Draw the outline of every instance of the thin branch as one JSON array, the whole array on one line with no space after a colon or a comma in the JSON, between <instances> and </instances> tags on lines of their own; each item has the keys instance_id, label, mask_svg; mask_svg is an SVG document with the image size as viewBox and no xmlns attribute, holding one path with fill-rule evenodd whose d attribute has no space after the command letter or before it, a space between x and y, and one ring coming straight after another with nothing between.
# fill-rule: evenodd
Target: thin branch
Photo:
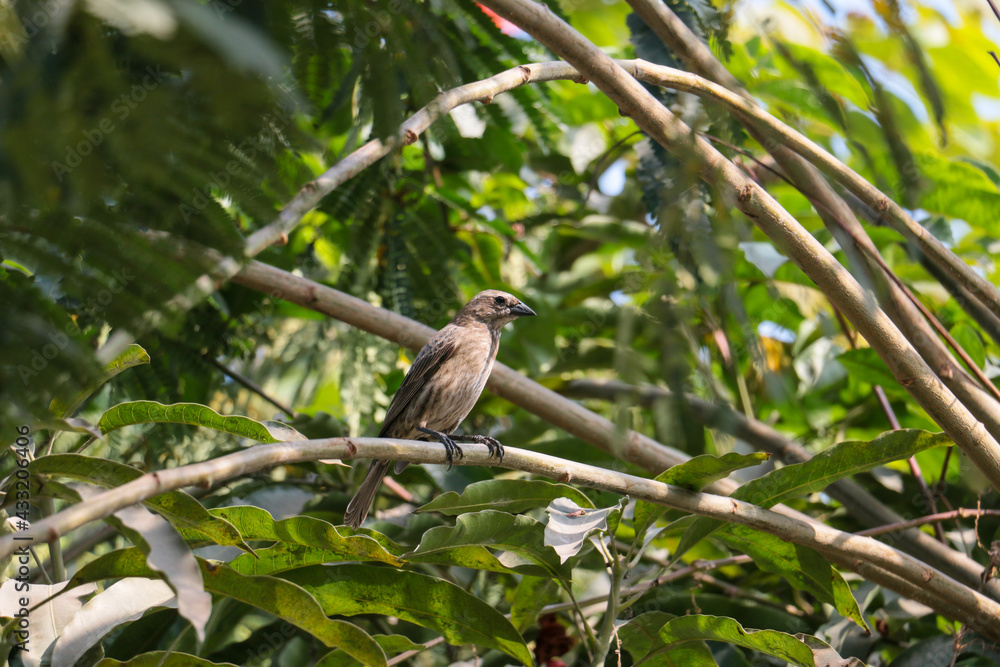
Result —
<instances>
[{"instance_id":1,"label":"thin branch","mask_svg":"<svg viewBox=\"0 0 1000 667\"><path fill-rule=\"evenodd\" d=\"M764 606L768 606L782 611L793 616L804 617L812 616L811 612L804 611L798 607L773 601L765 595L754 590L725 582L703 572L692 573L692 578L700 583L705 583L722 589L730 598L743 598ZM818 622L823 624L825 618Z\"/></svg>"},{"instance_id":2,"label":"thin branch","mask_svg":"<svg viewBox=\"0 0 1000 667\"><path fill-rule=\"evenodd\" d=\"M292 409L271 396L258 384L249 378L223 364L208 354L202 356L203 360L214 366L224 374L273 405L283 412L290 418L294 419L297 415Z\"/></svg>"},{"instance_id":3,"label":"thin branch","mask_svg":"<svg viewBox=\"0 0 1000 667\"><path fill-rule=\"evenodd\" d=\"M742 554L712 561L704 560L698 560L689 565L658 576L654 579L636 584L623 591L621 596L627 599L623 606L628 607L643 595L654 588L707 570L754 562L751 557ZM539 615L551 613L558 613L572 609L574 604L567 602L548 604L540 610ZM605 603L608 598L607 593L580 600L578 604L582 607ZM663 565L668 565L667 561L662 561Z\"/></svg>"},{"instance_id":4,"label":"thin branch","mask_svg":"<svg viewBox=\"0 0 1000 667\"><path fill-rule=\"evenodd\" d=\"M913 253L922 266L950 293L956 304L966 312L975 320L982 330L988 334L995 344L1000 345L1000 317L984 306L980 301L976 299L946 271L942 270L938 265L928 259L924 254L918 251Z\"/></svg>"},{"instance_id":5,"label":"thin branch","mask_svg":"<svg viewBox=\"0 0 1000 667\"><path fill-rule=\"evenodd\" d=\"M1000 604L914 559L874 539L848 534L820 523L809 523L732 498L697 492L622 473L507 446L502 467L657 503L663 506L765 531L785 540L817 550L856 571L866 572L873 568L884 570L893 580L906 582L901 593L981 632L994 641L1000 641ZM334 438L290 443L264 444L207 461L153 472L70 507L35 524L17 536L53 540L70 531L106 517L119 510L171 490L237 477L274 466L328 458L360 458L404 460L413 463L446 463L446 451L436 443L374 438ZM489 466L496 463L485 446L466 445L464 457L455 464ZM13 535L0 536L0 559L15 551Z\"/></svg>"},{"instance_id":6,"label":"thin branch","mask_svg":"<svg viewBox=\"0 0 1000 667\"><path fill-rule=\"evenodd\" d=\"M915 527L931 523L937 523L958 518L963 518L987 516L1000 516L1000 510L988 510L959 508L951 511L938 513L892 524L859 531L853 534L868 536L875 536Z\"/></svg>"},{"instance_id":7,"label":"thin branch","mask_svg":"<svg viewBox=\"0 0 1000 667\"><path fill-rule=\"evenodd\" d=\"M375 139L353 152L314 180L306 184L281 212L276 220L247 237L245 253L247 257L254 257L267 247L282 239L299 224L304 215L316 207L322 199L336 188L398 147L414 143L420 134L437 120L459 106L477 101L489 104L495 95L516 88L529 82L548 81L560 79L578 79L579 75L574 72L569 76L564 68L547 67L548 63L540 65L522 65L477 82L470 83L441 93L431 102L405 121L396 134L385 141Z\"/></svg>"},{"instance_id":8,"label":"thin branch","mask_svg":"<svg viewBox=\"0 0 1000 667\"><path fill-rule=\"evenodd\" d=\"M906 461L917 484L932 514L937 513L937 506L934 494L930 488L923 474L915 455L911 455ZM878 402L886 417L892 430L900 430L901 426L895 413L881 385L873 385L873 390ZM857 348L856 339L852 336L845 320L838 310L837 315L838 322L849 343L852 350ZM942 544L946 542L942 526L938 523L934 523L934 528L937 538Z\"/></svg>"}]
</instances>

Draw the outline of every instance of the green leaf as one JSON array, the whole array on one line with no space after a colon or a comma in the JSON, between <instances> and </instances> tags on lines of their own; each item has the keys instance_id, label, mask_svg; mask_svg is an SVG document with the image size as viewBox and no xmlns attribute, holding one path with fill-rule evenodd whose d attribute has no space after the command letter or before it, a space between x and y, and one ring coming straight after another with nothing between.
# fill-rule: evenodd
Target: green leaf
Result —
<instances>
[{"instance_id":1,"label":"green leaf","mask_svg":"<svg viewBox=\"0 0 1000 667\"><path fill-rule=\"evenodd\" d=\"M718 641L733 644L761 652L801 667L816 667L817 663L814 651L824 651L825 656L831 655L824 650L832 651L828 645L813 637L808 637L809 643L793 635L772 630L746 630L737 622L731 618L701 615L691 615L676 618L667 622L658 632L658 637L663 644L668 646L696 640Z\"/></svg>"},{"instance_id":2,"label":"green leaf","mask_svg":"<svg viewBox=\"0 0 1000 667\"><path fill-rule=\"evenodd\" d=\"M780 468L741 486L732 494L733 498L750 502L761 507L768 508L789 498L818 492L837 480L864 472L893 461L909 458L916 453L934 447L948 445L952 442L945 434L932 434L918 429L902 429L881 434L870 442L846 441L833 446L805 462ZM696 543L724 524L720 520L699 516L684 534L673 558L679 558Z\"/></svg>"},{"instance_id":3,"label":"green leaf","mask_svg":"<svg viewBox=\"0 0 1000 667\"><path fill-rule=\"evenodd\" d=\"M545 605L559 601L559 589L557 583L551 578L543 577L523 576L514 591L511 606L511 621L518 631L522 632L535 623L539 613Z\"/></svg>"},{"instance_id":4,"label":"green leaf","mask_svg":"<svg viewBox=\"0 0 1000 667\"><path fill-rule=\"evenodd\" d=\"M182 491L175 490L147 499L143 504L159 514L180 530L191 530L220 545L237 546L244 550L252 552L235 527L223 519L213 516L195 499ZM109 488L117 487L142 476L142 472L129 466L110 460L75 454L57 454L38 458L30 464L32 473L65 477Z\"/></svg>"},{"instance_id":5,"label":"green leaf","mask_svg":"<svg viewBox=\"0 0 1000 667\"><path fill-rule=\"evenodd\" d=\"M726 477L735 471L766 462L772 455L764 452L756 452L745 455L731 452L720 457L709 455L700 455L668 469L656 477L657 481L694 490L698 490L711 483ZM634 523L637 535L643 535L654 522L668 510L663 506L639 500L634 508Z\"/></svg>"},{"instance_id":6,"label":"green leaf","mask_svg":"<svg viewBox=\"0 0 1000 667\"><path fill-rule=\"evenodd\" d=\"M210 510L210 514L226 521L237 529L245 540L266 540L301 546L325 551L330 561L339 560L350 560L375 561L398 565L406 548L375 531L361 528L336 527L325 521L310 516L298 516L276 521L266 510L251 506L236 506ZM241 571L248 566L239 558L232 563L234 568ZM314 557L313 552L290 552L305 558ZM271 552L276 555L280 552Z\"/></svg>"},{"instance_id":7,"label":"green leaf","mask_svg":"<svg viewBox=\"0 0 1000 667\"><path fill-rule=\"evenodd\" d=\"M150 363L150 358L147 352L138 344L130 344L118 355L104 367L102 376L94 384L75 396L68 404L64 404L54 399L50 407L53 413L65 417L71 417L86 400L108 381L126 369Z\"/></svg>"},{"instance_id":8,"label":"green leaf","mask_svg":"<svg viewBox=\"0 0 1000 667\"><path fill-rule=\"evenodd\" d=\"M832 605L845 617L850 619L867 632L869 629L851 589L839 571L835 568L818 552L767 533L736 524L730 524L717 533L717 537L731 547L749 555L761 569L780 575L796 588L810 593L821 601Z\"/></svg>"},{"instance_id":9,"label":"green leaf","mask_svg":"<svg viewBox=\"0 0 1000 667\"><path fill-rule=\"evenodd\" d=\"M920 207L932 213L938 213L952 219L957 218L967 221L974 228L993 236L1000 234L1000 193L987 174L969 162L953 160L930 153L922 153L915 156L921 176L930 181L931 186L924 191L919 203Z\"/></svg>"},{"instance_id":10,"label":"green leaf","mask_svg":"<svg viewBox=\"0 0 1000 667\"><path fill-rule=\"evenodd\" d=\"M527 665L532 665L532 658L523 639L506 618L491 605L449 582L415 572L361 564L306 567L286 574L287 578L313 595L323 607L323 612L328 615L378 614L402 619L433 630L454 645L473 644L497 649Z\"/></svg>"},{"instance_id":11,"label":"green leaf","mask_svg":"<svg viewBox=\"0 0 1000 667\"><path fill-rule=\"evenodd\" d=\"M858 348L852 350L848 350L837 356L837 360L847 371L850 376L864 382L891 390L900 386L883 361L872 348Z\"/></svg>"},{"instance_id":12,"label":"green leaf","mask_svg":"<svg viewBox=\"0 0 1000 667\"><path fill-rule=\"evenodd\" d=\"M266 424L241 416L223 416L206 406L194 403L182 403L167 405L152 401L134 401L120 404L109 409L104 413L99 421L99 426L104 434L129 425L149 423L172 423L187 424L205 427L265 443L272 443L305 440L303 436L290 427L278 423Z\"/></svg>"},{"instance_id":13,"label":"green leaf","mask_svg":"<svg viewBox=\"0 0 1000 667\"><path fill-rule=\"evenodd\" d=\"M145 556L138 547L129 547L124 549L120 549L101 555L80 568L70 580L66 587L68 589L85 584L112 578L120 578L136 576L154 578L161 578L159 574L152 570L146 562Z\"/></svg>"},{"instance_id":14,"label":"green leaf","mask_svg":"<svg viewBox=\"0 0 1000 667\"><path fill-rule=\"evenodd\" d=\"M403 556L406 562L427 562L503 572L513 571L534 576L544 576L570 580L572 570L561 563L555 551L544 543L544 525L530 517L492 510L484 510L480 512L462 514L457 518L455 526L438 526L426 532L415 550ZM499 549L505 552L498 558L487 549Z\"/></svg>"},{"instance_id":15,"label":"green leaf","mask_svg":"<svg viewBox=\"0 0 1000 667\"><path fill-rule=\"evenodd\" d=\"M978 367L983 368L986 360L985 349L982 340L977 332L973 327L966 323L960 322L949 331L955 340L966 352L972 360Z\"/></svg>"},{"instance_id":16,"label":"green leaf","mask_svg":"<svg viewBox=\"0 0 1000 667\"><path fill-rule=\"evenodd\" d=\"M623 647L633 656L633 664L648 667L713 667L717 665L710 650L704 642L688 642L678 645L665 645L658 635L659 631L666 623L675 618L672 614L660 611L650 611L635 617L617 630Z\"/></svg>"},{"instance_id":17,"label":"green leaf","mask_svg":"<svg viewBox=\"0 0 1000 667\"><path fill-rule=\"evenodd\" d=\"M457 515L462 513L492 509L516 514L533 508L546 506L553 500L560 497L569 497L583 507L593 508L593 504L582 492L568 485L554 483L543 480L486 480L470 484L460 495L455 492L444 493L416 510L416 512L439 512L446 515Z\"/></svg>"},{"instance_id":18,"label":"green leaf","mask_svg":"<svg viewBox=\"0 0 1000 667\"><path fill-rule=\"evenodd\" d=\"M268 576L249 576L241 574L229 567L198 558L207 591L231 598L266 611L310 633L327 646L341 649L367 666L372 665L380 667L386 665L385 655L371 636L352 623L326 617L338 612L325 612L319 603L306 589L286 580ZM148 567L140 551L134 547L105 554L81 568L68 584L67 588L102 579L129 576L159 578L158 574Z\"/></svg>"},{"instance_id":19,"label":"green leaf","mask_svg":"<svg viewBox=\"0 0 1000 667\"><path fill-rule=\"evenodd\" d=\"M839 479L859 474L894 461L906 459L917 453L934 447L951 445L952 441L943 433L931 433L917 429L903 429L885 432L869 442L859 441L845 441L827 449L805 462L776 469L743 485L733 493L732 497L752 503L761 507L770 507L787 499L820 491Z\"/></svg>"}]
</instances>

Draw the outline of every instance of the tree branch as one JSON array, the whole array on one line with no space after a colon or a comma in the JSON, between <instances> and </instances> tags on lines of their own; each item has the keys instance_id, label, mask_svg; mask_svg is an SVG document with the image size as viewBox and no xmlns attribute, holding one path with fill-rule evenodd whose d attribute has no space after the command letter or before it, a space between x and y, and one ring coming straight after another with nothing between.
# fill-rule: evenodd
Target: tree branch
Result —
<instances>
[{"instance_id":1,"label":"tree branch","mask_svg":"<svg viewBox=\"0 0 1000 667\"><path fill-rule=\"evenodd\" d=\"M530 65L521 65L483 80L463 85L444 92L404 122L396 135L384 142L377 139L370 141L300 189L299 193L283 208L276 220L250 235L246 242L246 257L253 257L286 235L299 223L304 215L316 207L323 198L339 186L398 147L411 144L433 123L456 107L476 101L488 103L498 94L528 83L566 79L579 79L579 74L561 63L543 63Z\"/></svg>"},{"instance_id":2,"label":"tree branch","mask_svg":"<svg viewBox=\"0 0 1000 667\"><path fill-rule=\"evenodd\" d=\"M855 535L875 536L936 522L940 522L952 519L986 516L1000 516L1000 510L988 510L959 508L951 511L938 513L892 524L872 528L856 532Z\"/></svg>"},{"instance_id":3,"label":"tree branch","mask_svg":"<svg viewBox=\"0 0 1000 667\"><path fill-rule=\"evenodd\" d=\"M766 129L744 119L744 124L751 136L769 151L789 175L787 180L811 201L826 225L850 259L860 282L873 288L886 312L941 380L984 425L994 438L1000 441L1000 407L995 386L979 371L980 386L959 366L931 329L941 332L941 327L927 310L891 271L846 202L834 191L811 163L766 135ZM746 99L763 114L779 125L778 121L759 108L751 96L704 44L662 0L629 0L631 6L656 35L677 54L691 71L717 83ZM942 247L948 258L917 252L945 285L964 292L956 297L961 305L982 324L997 320L983 304L962 287L947 268L953 254ZM869 202L871 206L861 204L872 220L878 220L874 209L878 202ZM979 370L958 347L953 346L974 373Z\"/></svg>"},{"instance_id":4,"label":"tree branch","mask_svg":"<svg viewBox=\"0 0 1000 667\"><path fill-rule=\"evenodd\" d=\"M884 569L892 579L908 582L903 594L977 630L996 642L1000 640L1000 604L914 559L872 538L851 535L819 523L809 523L732 498L687 490L651 480L507 446L502 467L644 500L675 509L768 532L788 541L817 550L859 572L868 566ZM54 540L74 529L106 517L123 508L171 490L225 480L276 466L328 458L362 458L404 460L414 463L446 463L446 451L436 443L377 438L334 438L290 443L262 444L208 461L152 472L74 505L19 532L17 537ZM493 466L496 462L485 446L467 445L457 465ZM14 535L0 537L0 559L15 551Z\"/></svg>"},{"instance_id":5,"label":"tree branch","mask_svg":"<svg viewBox=\"0 0 1000 667\"><path fill-rule=\"evenodd\" d=\"M1000 490L1000 444L936 376L895 325L835 258L768 194L658 102L632 75L544 6L524 0L483 0L483 4L522 28L573 65L618 105L620 110L669 151L696 165L700 177L731 198L733 204L753 221L813 281L877 351L899 381L985 475L995 489ZM754 116L755 109L739 96L687 73L679 73L671 78L688 78L695 88L711 87L719 95L732 100L739 113ZM784 140L803 155L809 141L789 128ZM891 203L884 195L878 194L879 210L891 209ZM646 63L636 62L636 72L648 67ZM984 290L980 287L973 292L978 294Z\"/></svg>"}]
</instances>

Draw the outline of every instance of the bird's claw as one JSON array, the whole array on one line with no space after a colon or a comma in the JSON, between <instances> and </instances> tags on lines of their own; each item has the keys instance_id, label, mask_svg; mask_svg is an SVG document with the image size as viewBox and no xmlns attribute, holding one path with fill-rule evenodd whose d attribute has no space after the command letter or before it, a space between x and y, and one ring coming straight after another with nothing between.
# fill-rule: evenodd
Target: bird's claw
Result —
<instances>
[{"instance_id":1,"label":"bird's claw","mask_svg":"<svg viewBox=\"0 0 1000 667\"><path fill-rule=\"evenodd\" d=\"M448 470L452 469L456 455L459 460L465 456L461 449L455 442L453 439L447 436L442 436L441 441L445 448L448 465Z\"/></svg>"},{"instance_id":2,"label":"bird's claw","mask_svg":"<svg viewBox=\"0 0 1000 667\"><path fill-rule=\"evenodd\" d=\"M485 445L488 449L490 458L498 458L498 464L502 463L504 455L504 447L498 440L490 436L480 435L465 435L454 437L457 440Z\"/></svg>"},{"instance_id":3,"label":"bird's claw","mask_svg":"<svg viewBox=\"0 0 1000 667\"><path fill-rule=\"evenodd\" d=\"M498 457L498 464L502 464L504 453L503 445L495 438L488 436L483 436L482 444L486 445L489 451L490 458Z\"/></svg>"}]
</instances>

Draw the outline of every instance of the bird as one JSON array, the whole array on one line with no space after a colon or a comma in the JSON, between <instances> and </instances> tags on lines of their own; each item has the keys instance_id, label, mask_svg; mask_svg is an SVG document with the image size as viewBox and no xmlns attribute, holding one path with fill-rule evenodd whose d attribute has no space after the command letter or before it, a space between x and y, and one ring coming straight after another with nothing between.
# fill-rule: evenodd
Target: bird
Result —
<instances>
[{"instance_id":1,"label":"bird","mask_svg":"<svg viewBox=\"0 0 1000 667\"><path fill-rule=\"evenodd\" d=\"M487 445L491 457L503 458L503 447L495 438L479 435L459 436L452 434L476 404L491 373L497 354L502 327L520 317L537 315L534 311L509 293L491 289L480 292L464 305L447 325L431 337L418 353L389 406L378 437L429 441L434 438L444 445L450 469L456 455L460 459L463 453L455 442L472 442ZM367 475L345 511L345 525L356 528L363 523L392 461L375 459L371 462ZM394 471L397 475L406 467L407 462L397 460Z\"/></svg>"}]
</instances>

